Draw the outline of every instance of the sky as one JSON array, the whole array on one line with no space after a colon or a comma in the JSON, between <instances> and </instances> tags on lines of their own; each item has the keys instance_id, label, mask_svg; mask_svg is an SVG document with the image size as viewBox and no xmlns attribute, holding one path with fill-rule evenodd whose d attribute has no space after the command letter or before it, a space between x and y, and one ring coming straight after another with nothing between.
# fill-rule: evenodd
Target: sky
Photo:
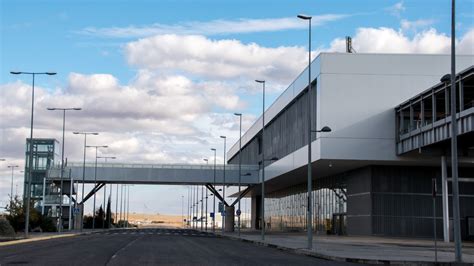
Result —
<instances>
[{"instance_id":1,"label":"sky","mask_svg":"<svg viewBox=\"0 0 474 266\"><path fill-rule=\"evenodd\" d=\"M18 165L24 168L24 139L29 136L31 89L31 77L11 75L10 71L56 71L56 76L37 76L35 91L35 137L52 137L61 141L61 113L48 111L46 107L80 107L84 110L67 113L65 151L68 161L81 162L83 149L82 138L72 135L72 131L95 131L101 134L90 138L89 145L109 145L108 149L99 152L101 156L117 156L116 162L157 163L182 163L199 164L212 156L211 147L218 148L217 162L223 163L223 144L220 135L228 136L228 148L238 140L239 124L234 112L243 113L243 130L249 128L261 113L261 89L254 79L267 80L267 107L288 86L307 65L308 41L308 23L295 18L298 13L312 15L312 51L314 56L321 52L345 52L344 36L352 36L354 49L359 53L450 53L450 1L426 0L382 1L378 0L248 1L156 1L147 0L85 1L1 0L0 5L0 157L7 160L0 163L0 208L9 200L11 173L6 165ZM181 195L187 196L188 188L183 186L133 186L130 191L130 210L136 212L181 214ZM456 27L457 53L474 54L474 0L457 0ZM14 187L22 191L23 174L17 170L14 174ZM87 154L88 162L95 158L90 150Z\"/></svg>"}]
</instances>

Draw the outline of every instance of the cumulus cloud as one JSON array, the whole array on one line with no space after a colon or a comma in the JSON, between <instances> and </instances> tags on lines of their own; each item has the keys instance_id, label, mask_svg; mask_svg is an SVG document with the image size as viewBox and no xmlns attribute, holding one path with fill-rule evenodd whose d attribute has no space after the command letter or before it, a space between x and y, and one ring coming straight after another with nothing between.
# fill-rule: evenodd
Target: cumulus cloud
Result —
<instances>
[{"instance_id":1,"label":"cumulus cloud","mask_svg":"<svg viewBox=\"0 0 474 266\"><path fill-rule=\"evenodd\" d=\"M401 25L401 29L405 31L417 31L418 29L422 29L432 25L433 23L434 25L434 20L432 19L420 19L412 21L404 19L402 19L400 23Z\"/></svg>"},{"instance_id":2,"label":"cumulus cloud","mask_svg":"<svg viewBox=\"0 0 474 266\"><path fill-rule=\"evenodd\" d=\"M178 69L194 75L212 79L225 79L246 78L252 80L257 78L264 79L271 79L277 82L288 83L303 69L307 58L307 52L305 48L296 46L284 46L273 48L264 47L254 43L245 44L237 40L213 40L204 36L194 35L170 35L160 35L128 43L125 49L126 56L129 63L140 68L156 70L165 69Z\"/></svg>"},{"instance_id":3,"label":"cumulus cloud","mask_svg":"<svg viewBox=\"0 0 474 266\"><path fill-rule=\"evenodd\" d=\"M426 53L431 54L436 53L445 54L450 52L450 37L443 33L436 32L438 31L432 28L416 34L412 37L407 36L402 30L397 30L390 28L380 27L382 28L359 28L353 38L353 46L357 52L378 53ZM474 29L471 29L459 39L457 41L457 54L473 54L474 40ZM332 41L328 51L339 52L345 51L345 39L339 38Z\"/></svg>"},{"instance_id":4,"label":"cumulus cloud","mask_svg":"<svg viewBox=\"0 0 474 266\"><path fill-rule=\"evenodd\" d=\"M157 35L171 34L190 35L216 35L242 33L267 32L296 29L304 29L308 26L300 22L294 17L284 17L282 18L246 19L230 20L225 20L221 19L204 22L194 21L175 24L166 24L156 23L151 25L137 26L132 25L123 27L107 27L103 28L91 27L87 27L77 32L81 34L104 37L121 38L134 38L147 37ZM348 15L342 14L325 14L321 15L315 15L312 20L313 26L318 26L348 17Z\"/></svg>"}]
</instances>

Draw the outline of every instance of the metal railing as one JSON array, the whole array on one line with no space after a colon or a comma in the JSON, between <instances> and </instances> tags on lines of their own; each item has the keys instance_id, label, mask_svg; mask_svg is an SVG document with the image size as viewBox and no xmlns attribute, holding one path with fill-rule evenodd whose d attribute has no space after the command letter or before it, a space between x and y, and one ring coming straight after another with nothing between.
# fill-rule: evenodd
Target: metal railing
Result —
<instances>
[{"instance_id":1,"label":"metal railing","mask_svg":"<svg viewBox=\"0 0 474 266\"><path fill-rule=\"evenodd\" d=\"M198 164L151 164L129 163L97 163L97 168L142 168L165 169L185 169L208 170L214 170L214 165ZM242 170L253 171L258 171L260 166L256 165L242 165ZM82 162L68 162L66 168L77 167L83 167L84 164ZM228 164L225 166L226 170L239 170L239 165L235 164ZM89 162L85 163L85 167L95 167L95 163ZM217 165L216 168L218 170L223 170L223 165ZM60 169L59 165L54 167L50 168L50 170L54 169L55 170Z\"/></svg>"}]
</instances>

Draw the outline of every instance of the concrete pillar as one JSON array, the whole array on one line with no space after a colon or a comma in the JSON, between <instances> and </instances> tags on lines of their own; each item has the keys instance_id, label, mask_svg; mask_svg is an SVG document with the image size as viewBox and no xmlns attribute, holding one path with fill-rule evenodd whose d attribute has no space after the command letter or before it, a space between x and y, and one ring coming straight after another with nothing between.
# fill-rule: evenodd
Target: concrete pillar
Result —
<instances>
[{"instance_id":1,"label":"concrete pillar","mask_svg":"<svg viewBox=\"0 0 474 266\"><path fill-rule=\"evenodd\" d=\"M258 205L260 201L258 200L259 198L260 197L252 196L251 201L251 228L256 229L258 229L258 218L259 214L257 206Z\"/></svg>"},{"instance_id":2,"label":"concrete pillar","mask_svg":"<svg viewBox=\"0 0 474 266\"><path fill-rule=\"evenodd\" d=\"M235 210L234 206L226 206L225 209L225 232L234 232L235 211Z\"/></svg>"},{"instance_id":3,"label":"concrete pillar","mask_svg":"<svg viewBox=\"0 0 474 266\"><path fill-rule=\"evenodd\" d=\"M81 223L81 215L83 215L83 204L77 204L77 208L79 208L79 212L78 214L74 214L74 227L75 229L79 229L82 228Z\"/></svg>"},{"instance_id":4,"label":"concrete pillar","mask_svg":"<svg viewBox=\"0 0 474 266\"><path fill-rule=\"evenodd\" d=\"M443 218L443 234L444 242L448 242L450 241L449 236L449 202L448 185L447 168L447 164L446 157L442 155L441 160L442 184L442 196Z\"/></svg>"}]
</instances>

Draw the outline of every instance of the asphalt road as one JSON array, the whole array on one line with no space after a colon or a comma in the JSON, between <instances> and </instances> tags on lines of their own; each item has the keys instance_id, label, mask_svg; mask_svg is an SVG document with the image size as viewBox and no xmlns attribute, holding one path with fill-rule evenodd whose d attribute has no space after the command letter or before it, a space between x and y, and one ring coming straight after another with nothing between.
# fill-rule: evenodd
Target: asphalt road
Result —
<instances>
[{"instance_id":1,"label":"asphalt road","mask_svg":"<svg viewBox=\"0 0 474 266\"><path fill-rule=\"evenodd\" d=\"M164 265L316 265L342 265L343 263L322 260L306 256L293 254L271 248L259 246L249 243L217 237L211 234L203 233L192 230L174 229L130 229L124 230L107 231L93 234L47 240L0 247L0 265L18 264L43 265L153 265L159 264Z\"/></svg>"}]
</instances>

